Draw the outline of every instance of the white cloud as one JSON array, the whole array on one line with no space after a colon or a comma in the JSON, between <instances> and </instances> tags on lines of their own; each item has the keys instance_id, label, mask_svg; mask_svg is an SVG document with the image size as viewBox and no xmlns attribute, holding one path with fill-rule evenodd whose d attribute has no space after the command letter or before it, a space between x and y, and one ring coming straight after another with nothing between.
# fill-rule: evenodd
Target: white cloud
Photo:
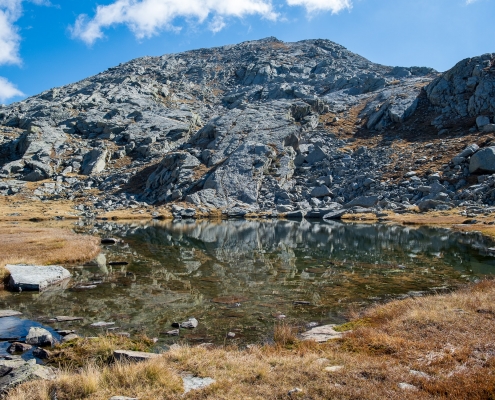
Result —
<instances>
[{"instance_id":1,"label":"white cloud","mask_svg":"<svg viewBox=\"0 0 495 400\"><path fill-rule=\"evenodd\" d=\"M466 0L466 3L467 5L472 4L478 1L479 0Z\"/></svg>"},{"instance_id":2,"label":"white cloud","mask_svg":"<svg viewBox=\"0 0 495 400\"><path fill-rule=\"evenodd\" d=\"M333 13L337 13L343 10L352 8L352 0L286 0L289 6L304 6L309 13L312 13L320 11L330 11ZM472 1L474 0L467 0Z\"/></svg>"},{"instance_id":3,"label":"white cloud","mask_svg":"<svg viewBox=\"0 0 495 400\"><path fill-rule=\"evenodd\" d=\"M256 14L268 19L276 19L277 15L274 11L270 0L116 0L111 4L103 6L98 6L94 17L90 19L87 15L79 15L72 29L73 36L81 39L90 45L104 36L103 29L119 24L125 24L133 31L137 38L151 37L161 30L175 30L172 24L173 20L179 17L196 19L200 24L212 15L213 18L209 26L212 31L217 32L225 26L224 18L229 17L241 18L248 15Z\"/></svg>"},{"instance_id":4,"label":"white cloud","mask_svg":"<svg viewBox=\"0 0 495 400\"><path fill-rule=\"evenodd\" d=\"M21 61L19 55L19 51L20 37L14 24L20 16L22 11L21 6L21 0L0 0L0 64L19 64Z\"/></svg>"},{"instance_id":5,"label":"white cloud","mask_svg":"<svg viewBox=\"0 0 495 400\"><path fill-rule=\"evenodd\" d=\"M23 93L19 90L10 82L6 79L2 77L0 77L0 102L4 102L9 99L18 96L24 96L24 93Z\"/></svg>"}]
</instances>

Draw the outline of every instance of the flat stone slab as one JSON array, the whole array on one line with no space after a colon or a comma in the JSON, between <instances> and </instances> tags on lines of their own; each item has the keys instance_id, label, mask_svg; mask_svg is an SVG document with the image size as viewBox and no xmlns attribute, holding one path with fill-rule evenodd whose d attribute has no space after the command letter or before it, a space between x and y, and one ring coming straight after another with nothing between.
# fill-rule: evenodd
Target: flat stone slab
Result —
<instances>
[{"instance_id":1,"label":"flat stone slab","mask_svg":"<svg viewBox=\"0 0 495 400\"><path fill-rule=\"evenodd\" d=\"M59 316L57 316L53 319L57 322L66 322L79 321L84 319L81 317L60 316Z\"/></svg>"},{"instance_id":2,"label":"flat stone slab","mask_svg":"<svg viewBox=\"0 0 495 400\"><path fill-rule=\"evenodd\" d=\"M137 362L149 360L155 358L160 357L160 355L155 353L141 352L137 351L121 350L115 350L113 354L115 359L121 361L126 361Z\"/></svg>"},{"instance_id":3,"label":"flat stone slab","mask_svg":"<svg viewBox=\"0 0 495 400\"><path fill-rule=\"evenodd\" d=\"M18 311L10 310L0 310L0 318L7 317L17 316L22 315L22 313Z\"/></svg>"},{"instance_id":4,"label":"flat stone slab","mask_svg":"<svg viewBox=\"0 0 495 400\"><path fill-rule=\"evenodd\" d=\"M100 321L98 322L93 323L89 326L94 327L104 327L111 326L115 324L115 322L110 322Z\"/></svg>"},{"instance_id":5,"label":"flat stone slab","mask_svg":"<svg viewBox=\"0 0 495 400\"><path fill-rule=\"evenodd\" d=\"M10 265L10 264L5 267L10 272L9 287L12 289L17 290L21 289L22 290L41 291L50 286L69 279L71 276L70 272L61 266L47 266L25 265Z\"/></svg>"},{"instance_id":6,"label":"flat stone slab","mask_svg":"<svg viewBox=\"0 0 495 400\"><path fill-rule=\"evenodd\" d=\"M332 211L328 213L323 216L323 219L329 219L334 220L341 219L341 218L344 214L348 213L348 210L344 209L342 209L340 210Z\"/></svg>"},{"instance_id":7,"label":"flat stone slab","mask_svg":"<svg viewBox=\"0 0 495 400\"><path fill-rule=\"evenodd\" d=\"M337 339L342 337L343 333L337 332L333 328L337 325L331 324L333 325L327 325L316 327L308 331L301 334L302 340L313 340L317 342L325 342L332 339Z\"/></svg>"}]
</instances>

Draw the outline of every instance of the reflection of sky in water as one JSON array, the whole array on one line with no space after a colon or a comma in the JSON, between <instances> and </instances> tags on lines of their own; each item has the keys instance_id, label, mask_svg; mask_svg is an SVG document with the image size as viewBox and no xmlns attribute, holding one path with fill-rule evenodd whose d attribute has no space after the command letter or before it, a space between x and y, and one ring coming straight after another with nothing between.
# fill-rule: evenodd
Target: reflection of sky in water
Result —
<instances>
[{"instance_id":1,"label":"reflection of sky in water","mask_svg":"<svg viewBox=\"0 0 495 400\"><path fill-rule=\"evenodd\" d=\"M23 342L31 327L41 327L49 330L55 339L59 341L60 336L51 328L34 321L22 319L17 317L5 317L0 319L0 338L5 339L19 338ZM10 346L10 342L0 342L0 356L11 355L5 350ZM23 358L27 359L31 358L31 351L23 354Z\"/></svg>"},{"instance_id":2,"label":"reflection of sky in water","mask_svg":"<svg viewBox=\"0 0 495 400\"><path fill-rule=\"evenodd\" d=\"M9 305L30 317L66 315L84 317L84 321L70 324L84 334L98 333L88 327L90 323L102 320L116 322L116 328L133 333L143 332L153 336L170 329L170 323L194 316L200 320L200 327L185 334L190 341L222 341L229 330L234 330L241 341L259 340L272 329L277 315L284 314L290 323L317 321L324 323L342 321L341 313L351 304L362 306L374 301L439 287L451 287L495 272L495 258L487 255L489 244L481 235L456 233L443 229L364 224L351 224L299 221L255 221L235 220L220 222L170 222L147 225L124 225L104 222L95 228L101 236L116 236L124 239L124 245L106 247L94 266L73 267L72 289L39 294L21 293L0 300L5 308ZM211 301L228 296L242 296L241 305ZM86 285L96 282L102 282L93 290L76 289L77 285ZM115 261L127 261L130 265L120 266L109 265ZM308 301L311 306L295 306L294 301ZM52 327L67 328L68 324L53 324Z\"/></svg>"}]
</instances>

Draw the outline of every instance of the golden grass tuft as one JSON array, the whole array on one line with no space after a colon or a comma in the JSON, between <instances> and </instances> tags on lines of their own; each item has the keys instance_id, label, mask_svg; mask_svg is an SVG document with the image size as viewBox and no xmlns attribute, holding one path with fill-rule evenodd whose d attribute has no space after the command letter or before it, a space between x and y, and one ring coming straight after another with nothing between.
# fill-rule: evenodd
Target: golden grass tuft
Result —
<instances>
[{"instance_id":1,"label":"golden grass tuft","mask_svg":"<svg viewBox=\"0 0 495 400\"><path fill-rule=\"evenodd\" d=\"M0 267L5 277L7 273L4 268L6 264L64 264L89 261L95 257L100 251L99 242L98 238L90 236L77 234L67 229L35 227L29 227L5 226L0 228L0 243L2 243L0 251Z\"/></svg>"},{"instance_id":2,"label":"golden grass tuft","mask_svg":"<svg viewBox=\"0 0 495 400\"><path fill-rule=\"evenodd\" d=\"M35 382L21 385L6 396L8 400L32 399L46 400L55 392L58 399L108 399L115 394L146 399L274 399L290 398L287 393L296 387L302 389L298 397L308 399L495 399L495 344L492 337L495 327L495 281L491 280L445 295L438 295L395 301L367 309L355 322L344 326L353 328L342 339L322 344L298 341L292 328L282 323L274 327L275 346L252 346L244 351L233 347L224 348L182 347L176 348L149 362L134 364L109 363L90 356L86 367L67 370L52 382ZM185 372L215 379L214 384L202 390L191 392L183 396L180 375ZM78 343L84 346L94 346L92 350L96 354L113 346L133 346L132 341L117 342L114 337L98 339L94 344ZM66 351L65 357L83 359L86 353L72 355ZM401 389L400 383L414 384L415 390Z\"/></svg>"}]
</instances>

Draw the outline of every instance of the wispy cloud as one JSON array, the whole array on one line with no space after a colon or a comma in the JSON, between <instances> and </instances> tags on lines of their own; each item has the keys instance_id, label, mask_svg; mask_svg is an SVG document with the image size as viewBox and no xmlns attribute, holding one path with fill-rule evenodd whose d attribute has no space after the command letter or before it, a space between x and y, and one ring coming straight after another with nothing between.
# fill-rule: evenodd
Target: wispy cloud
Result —
<instances>
[{"instance_id":1,"label":"wispy cloud","mask_svg":"<svg viewBox=\"0 0 495 400\"><path fill-rule=\"evenodd\" d=\"M21 5L21 1L15 0L0 0L0 64L20 64L21 60L19 54L20 37L14 24L20 16L22 11Z\"/></svg>"},{"instance_id":2,"label":"wispy cloud","mask_svg":"<svg viewBox=\"0 0 495 400\"><path fill-rule=\"evenodd\" d=\"M479 0L466 0L466 4L468 5L476 2Z\"/></svg>"},{"instance_id":3,"label":"wispy cloud","mask_svg":"<svg viewBox=\"0 0 495 400\"><path fill-rule=\"evenodd\" d=\"M23 93L19 90L10 82L6 79L2 77L0 77L0 102L2 103L11 98L19 96L24 96L24 93Z\"/></svg>"},{"instance_id":4,"label":"wispy cloud","mask_svg":"<svg viewBox=\"0 0 495 400\"><path fill-rule=\"evenodd\" d=\"M133 31L137 38L151 37L161 30L176 30L172 24L175 18L182 17L196 19L200 24L212 16L209 28L216 33L225 26L225 17L232 17L242 18L248 15L259 15L265 18L275 20L277 16L269 0L243 0L239 1L227 0L117 0L111 4L103 6L98 6L94 17L90 18L86 15L80 15L72 29L73 36L79 38L88 44L92 44L104 36L103 29L119 24L125 24Z\"/></svg>"},{"instance_id":5,"label":"wispy cloud","mask_svg":"<svg viewBox=\"0 0 495 400\"><path fill-rule=\"evenodd\" d=\"M322 11L337 13L343 10L352 8L352 0L287 0L287 4L291 6L301 6L305 7L308 12L311 13Z\"/></svg>"}]
</instances>

